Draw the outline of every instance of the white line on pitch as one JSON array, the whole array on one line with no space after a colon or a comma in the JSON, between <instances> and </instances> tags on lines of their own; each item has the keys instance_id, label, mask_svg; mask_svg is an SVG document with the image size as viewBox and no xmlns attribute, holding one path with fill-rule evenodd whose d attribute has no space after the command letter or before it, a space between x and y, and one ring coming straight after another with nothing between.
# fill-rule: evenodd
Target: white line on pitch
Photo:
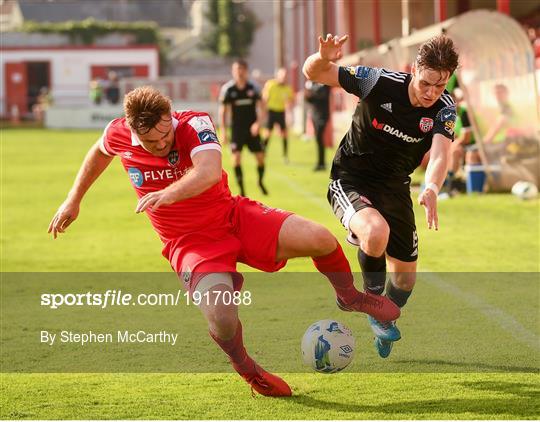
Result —
<instances>
[{"instance_id":1,"label":"white line on pitch","mask_svg":"<svg viewBox=\"0 0 540 422\"><path fill-rule=\"evenodd\" d=\"M534 349L540 350L540 337L535 333L525 327L513 317L497 307L485 302L479 297L469 292L465 292L455 285L445 281L434 273L420 273L419 276L446 293L452 294L470 306L483 314L490 320L494 321L499 326L510 334L517 340L528 345ZM470 276L475 276L472 272Z\"/></svg>"}]
</instances>

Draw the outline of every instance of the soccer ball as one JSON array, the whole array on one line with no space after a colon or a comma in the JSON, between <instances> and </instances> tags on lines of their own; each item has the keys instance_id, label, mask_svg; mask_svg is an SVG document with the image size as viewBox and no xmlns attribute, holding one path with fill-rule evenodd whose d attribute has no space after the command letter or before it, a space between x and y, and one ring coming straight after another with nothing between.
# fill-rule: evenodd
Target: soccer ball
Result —
<instances>
[{"instance_id":1,"label":"soccer ball","mask_svg":"<svg viewBox=\"0 0 540 422\"><path fill-rule=\"evenodd\" d=\"M316 371L323 373L333 373L341 371L349 365L353 359L355 348L355 340L350 329L339 322L334 320L321 320L311 325L306 331L303 337L301 346L304 363Z\"/></svg>"},{"instance_id":2,"label":"soccer ball","mask_svg":"<svg viewBox=\"0 0 540 422\"><path fill-rule=\"evenodd\" d=\"M519 197L519 198L524 200L536 198L538 194L538 188L534 183L526 181L517 181L513 186L511 190L512 194Z\"/></svg>"}]
</instances>

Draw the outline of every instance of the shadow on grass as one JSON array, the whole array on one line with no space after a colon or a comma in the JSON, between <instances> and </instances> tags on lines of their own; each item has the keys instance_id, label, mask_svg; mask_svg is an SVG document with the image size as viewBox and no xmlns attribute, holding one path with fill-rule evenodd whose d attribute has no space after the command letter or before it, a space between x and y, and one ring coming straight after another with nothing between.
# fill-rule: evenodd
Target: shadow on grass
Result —
<instances>
[{"instance_id":1,"label":"shadow on grass","mask_svg":"<svg viewBox=\"0 0 540 422\"><path fill-rule=\"evenodd\" d=\"M540 373L540 367L536 366L525 366L499 365L493 365L481 363L475 363L457 362L445 360L412 359L407 360L397 360L393 362L399 364L431 365L456 367L456 370L451 372L461 373L476 372L482 371L507 373L511 372L516 373ZM442 373L447 372L442 368L437 368L437 372ZM458 369L462 367L462 371ZM429 372L429 367L427 372Z\"/></svg>"},{"instance_id":2,"label":"shadow on grass","mask_svg":"<svg viewBox=\"0 0 540 422\"><path fill-rule=\"evenodd\" d=\"M468 418L497 415L501 415L501 419L509 418L538 419L540 412L540 390L536 384L516 383L492 381L482 381L478 382L467 382L458 384L465 388L488 391L498 393L515 395L517 397L507 397L480 399L476 398L451 398L416 400L405 400L386 404L352 403L341 403L319 399L306 395L293 396L290 400L302 406L324 410L331 410L343 413L350 413L352 417L362 419L364 415L383 414L388 417L401 418L414 418L425 417L429 418L447 415L464 415Z\"/></svg>"},{"instance_id":3,"label":"shadow on grass","mask_svg":"<svg viewBox=\"0 0 540 422\"><path fill-rule=\"evenodd\" d=\"M538 402L535 406L540 407L540 385L533 383L512 383L501 381L480 381L476 382L464 382L459 384L465 387L477 390L488 391L515 395L521 398L529 398Z\"/></svg>"}]
</instances>

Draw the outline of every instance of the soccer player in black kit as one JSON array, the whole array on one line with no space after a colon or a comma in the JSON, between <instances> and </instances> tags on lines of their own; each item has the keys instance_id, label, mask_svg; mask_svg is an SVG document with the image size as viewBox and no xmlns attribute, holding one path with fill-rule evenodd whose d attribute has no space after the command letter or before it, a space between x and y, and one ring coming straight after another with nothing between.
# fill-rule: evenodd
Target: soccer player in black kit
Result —
<instances>
[{"instance_id":1,"label":"soccer player in black kit","mask_svg":"<svg viewBox=\"0 0 540 422\"><path fill-rule=\"evenodd\" d=\"M428 228L438 230L437 201L438 192L445 180L456 115L455 105L451 97L445 90L446 83L458 65L458 55L451 40L443 35L436 36L420 46L410 74L363 66L341 67L333 63L342 57L342 47L348 36L339 37L328 34L325 40L319 36L319 51L307 58L303 70L308 79L334 87L340 87L360 98L353 116L352 125L340 144L333 162L328 198L335 214L349 232L348 240L359 247L358 257L364 281L364 290L381 295L385 288L387 264L392 276L386 286L386 295L400 307L405 305L415 284L418 253L418 241L410 191L410 175L420 163L425 153L430 150L430 158L425 177L425 187L417 199L425 209ZM384 358L390 354L393 343L402 337L394 322L384 323L368 318L375 337L375 346L380 356Z\"/></svg>"},{"instance_id":2,"label":"soccer player in black kit","mask_svg":"<svg viewBox=\"0 0 540 422\"><path fill-rule=\"evenodd\" d=\"M264 148L259 133L263 116L260 88L248 80L248 64L242 60L235 60L232 65L232 80L223 85L220 94L220 119L222 140L225 145L229 142L226 128L229 111L231 115L231 149L233 156L233 163L235 175L240 189L240 195L245 197L245 192L241 162L241 153L245 144L255 156L257 162L258 184L264 196L268 194L263 182L265 167L265 157Z\"/></svg>"}]
</instances>

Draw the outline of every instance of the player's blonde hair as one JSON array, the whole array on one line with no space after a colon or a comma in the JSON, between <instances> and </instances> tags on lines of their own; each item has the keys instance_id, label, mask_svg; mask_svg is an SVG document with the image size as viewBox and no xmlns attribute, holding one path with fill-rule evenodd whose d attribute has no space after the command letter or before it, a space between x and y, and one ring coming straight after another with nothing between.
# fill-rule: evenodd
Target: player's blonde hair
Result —
<instances>
[{"instance_id":1,"label":"player's blonde hair","mask_svg":"<svg viewBox=\"0 0 540 422\"><path fill-rule=\"evenodd\" d=\"M135 89L126 94L123 103L126 120L130 128L138 134L143 135L152 129L161 120L163 115L171 113L171 100L156 89L150 86L143 86Z\"/></svg>"}]
</instances>

